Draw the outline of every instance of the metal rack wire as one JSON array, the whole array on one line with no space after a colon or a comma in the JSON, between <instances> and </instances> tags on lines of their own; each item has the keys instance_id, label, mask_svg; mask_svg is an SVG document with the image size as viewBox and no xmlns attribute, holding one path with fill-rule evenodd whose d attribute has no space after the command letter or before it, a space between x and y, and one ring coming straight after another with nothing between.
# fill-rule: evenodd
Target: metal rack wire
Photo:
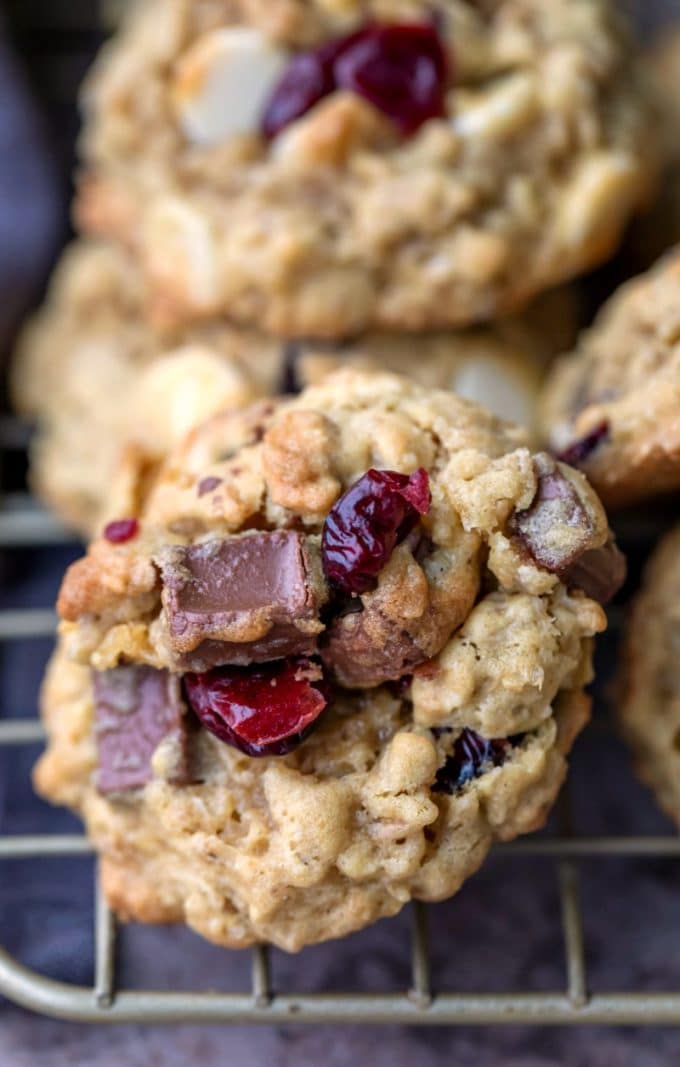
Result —
<instances>
[{"instance_id":1,"label":"metal rack wire","mask_svg":"<svg viewBox=\"0 0 680 1067\"><path fill-rule=\"evenodd\" d=\"M410 988L394 993L352 992L298 993L273 989L268 946L258 946L252 951L250 988L239 993L133 991L118 987L116 972L116 920L95 881L95 948L92 986L82 987L49 979L24 967L0 947L0 994L31 1010L59 1018L98 1023L144 1022L261 1024L302 1023L354 1023L428 1025L525 1023L542 1024L680 1024L680 992L589 992L578 878L578 860L624 857L680 857L680 837L573 837L565 800L559 836L524 839L495 849L503 856L548 857L555 862L561 907L559 918L564 946L566 977L564 988L543 992L512 990L501 993L460 993L433 987L428 946L426 906L415 903L411 912L410 962ZM0 545L5 551L66 543L67 533L24 493L5 496L0 512ZM0 864L41 858L89 855L92 849L84 835L0 835ZM56 620L51 608L0 611L1 642L51 636ZM26 720L0 720L0 747L33 745L44 738L38 718ZM24 447L25 433L17 420L3 417L0 421L0 452Z\"/></svg>"}]
</instances>

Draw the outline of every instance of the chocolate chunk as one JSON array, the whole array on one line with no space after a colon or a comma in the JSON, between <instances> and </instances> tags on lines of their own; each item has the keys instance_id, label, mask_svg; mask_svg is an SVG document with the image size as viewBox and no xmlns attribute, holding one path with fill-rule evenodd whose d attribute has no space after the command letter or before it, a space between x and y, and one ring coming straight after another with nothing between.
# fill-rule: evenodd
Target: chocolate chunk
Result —
<instances>
[{"instance_id":1,"label":"chocolate chunk","mask_svg":"<svg viewBox=\"0 0 680 1067\"><path fill-rule=\"evenodd\" d=\"M625 560L610 536L604 544L599 544L601 537L575 485L559 468L556 462L545 452L534 457L538 478L538 489L530 507L523 511L517 512L511 522L511 528L535 562L560 577L566 584L576 586L602 603L607 602L618 590L625 579Z\"/></svg>"},{"instance_id":2,"label":"chocolate chunk","mask_svg":"<svg viewBox=\"0 0 680 1067\"><path fill-rule=\"evenodd\" d=\"M153 778L152 758L160 743L167 739L175 742L175 761L166 777L179 785L188 782L187 721L178 678L167 672L144 666L134 665L118 667L105 672L94 672L93 679L96 708L95 727L99 757L98 788L102 794L128 791L143 787Z\"/></svg>"},{"instance_id":3,"label":"chocolate chunk","mask_svg":"<svg viewBox=\"0 0 680 1067\"><path fill-rule=\"evenodd\" d=\"M566 584L582 589L588 596L602 604L608 603L624 584L627 574L626 558L616 545L611 536L603 546L586 552L566 569L562 576Z\"/></svg>"},{"instance_id":4,"label":"chocolate chunk","mask_svg":"<svg viewBox=\"0 0 680 1067\"><path fill-rule=\"evenodd\" d=\"M296 655L309 655L315 651L322 626L317 617L326 592L320 578L315 579L306 538L302 534L290 531L274 531L223 540L214 540L191 546L168 547L159 556L163 587L162 597L172 645L180 668L199 672L220 665L243 665Z\"/></svg>"},{"instance_id":5,"label":"chocolate chunk","mask_svg":"<svg viewBox=\"0 0 680 1067\"><path fill-rule=\"evenodd\" d=\"M376 604L371 604L362 611L347 613L336 619L329 629L320 653L323 663L342 685L351 688L371 687L399 679L430 658L429 654L418 647L414 637L392 620L384 616Z\"/></svg>"},{"instance_id":6,"label":"chocolate chunk","mask_svg":"<svg viewBox=\"0 0 680 1067\"><path fill-rule=\"evenodd\" d=\"M558 459L566 464L577 467L584 463L598 446L608 437L610 428L607 420L601 420L588 434L572 443L558 455Z\"/></svg>"}]
</instances>

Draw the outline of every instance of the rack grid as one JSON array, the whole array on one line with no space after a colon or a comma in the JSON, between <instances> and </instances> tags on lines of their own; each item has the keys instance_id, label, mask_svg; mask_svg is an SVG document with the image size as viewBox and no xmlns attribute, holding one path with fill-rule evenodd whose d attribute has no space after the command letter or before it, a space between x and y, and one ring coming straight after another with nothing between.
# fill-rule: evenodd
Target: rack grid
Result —
<instances>
[{"instance_id":1,"label":"rack grid","mask_svg":"<svg viewBox=\"0 0 680 1067\"><path fill-rule=\"evenodd\" d=\"M268 945L252 949L250 989L238 993L133 991L119 987L116 975L117 923L95 878L94 974L90 988L53 980L27 969L0 947L0 994L30 1010L58 1018L101 1023L214 1023L218 1024L345 1023L427 1025L532 1023L537 1024L680 1024L680 992L589 992L578 871L579 860L630 857L680 859L680 836L574 836L571 831L567 796L561 802L560 836L529 838L496 847L495 852L504 856L547 857L555 863L560 903L559 921L564 947L566 979L565 988L542 992L512 990L502 993L460 993L433 987L428 946L426 905L411 904L410 987L399 993L335 992L298 993L273 989ZM5 551L68 543L68 533L25 493L6 494L0 508L0 547ZM0 835L0 865L16 860L90 855L92 848L84 835ZM52 608L0 610L0 642L49 637L54 633L55 617ZM34 745L43 741L43 730L37 719L0 720L0 747ZM23 450L27 439L26 428L15 418L0 417L0 452Z\"/></svg>"}]
</instances>

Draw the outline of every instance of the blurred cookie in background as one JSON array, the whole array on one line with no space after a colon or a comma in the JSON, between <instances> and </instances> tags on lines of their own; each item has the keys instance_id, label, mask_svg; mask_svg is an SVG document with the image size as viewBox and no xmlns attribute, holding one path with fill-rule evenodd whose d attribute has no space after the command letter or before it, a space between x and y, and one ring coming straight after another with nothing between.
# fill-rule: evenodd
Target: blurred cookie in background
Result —
<instances>
[{"instance_id":1,"label":"blurred cookie in background","mask_svg":"<svg viewBox=\"0 0 680 1067\"><path fill-rule=\"evenodd\" d=\"M680 527L676 527L657 548L648 564L642 585L628 622L625 656L625 669L618 706L622 730L630 746L633 760L639 776L654 792L659 804L669 816L680 826L680 674L677 669L680 650Z\"/></svg>"},{"instance_id":2,"label":"blurred cookie in background","mask_svg":"<svg viewBox=\"0 0 680 1067\"><path fill-rule=\"evenodd\" d=\"M635 220L626 244L633 266L638 270L646 269L665 251L680 240L680 22L664 31L648 50L646 61L649 78L657 96L657 108L664 165L658 194L649 208Z\"/></svg>"},{"instance_id":3,"label":"blurred cookie in background","mask_svg":"<svg viewBox=\"0 0 680 1067\"><path fill-rule=\"evenodd\" d=\"M157 322L179 323L218 315L289 338L356 336L373 329L415 330L456 328L517 312L538 293L595 266L612 254L630 217L648 196L657 168L656 131L634 49L615 8L605 0L504 0L487 9L457 0L440 3L435 25L428 0L289 3L277 0L217 5L210 0L148 0L136 5L95 66L84 93L83 167L75 214L81 228L133 247L148 285L149 312Z\"/></svg>"},{"instance_id":4,"label":"blurred cookie in background","mask_svg":"<svg viewBox=\"0 0 680 1067\"><path fill-rule=\"evenodd\" d=\"M153 331L141 312L141 278L124 252L115 248L82 242L73 245L64 256L51 284L47 304L25 331L16 352L12 372L12 389L15 406L23 415L37 420L38 430L32 445L32 483L36 491L68 524L86 535L98 520L100 506L122 453L133 444L143 470L159 458L191 427L220 408L248 403L259 395L278 391L282 380L281 344L258 337L255 359L254 339L224 324L201 324L178 335L161 337Z\"/></svg>"},{"instance_id":5,"label":"blurred cookie in background","mask_svg":"<svg viewBox=\"0 0 680 1067\"><path fill-rule=\"evenodd\" d=\"M624 284L604 306L590 329L584 333L575 352L560 359L550 373L541 402L540 416L544 437L552 449L584 472L608 506L617 507L635 503L680 487L680 249L674 249L647 273Z\"/></svg>"}]
</instances>

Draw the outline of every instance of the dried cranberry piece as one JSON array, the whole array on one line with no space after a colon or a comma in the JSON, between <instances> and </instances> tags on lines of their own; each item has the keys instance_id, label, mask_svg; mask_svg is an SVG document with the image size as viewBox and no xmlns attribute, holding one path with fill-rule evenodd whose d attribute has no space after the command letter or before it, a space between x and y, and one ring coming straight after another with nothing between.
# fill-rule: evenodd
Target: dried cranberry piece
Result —
<instances>
[{"instance_id":1,"label":"dried cranberry piece","mask_svg":"<svg viewBox=\"0 0 680 1067\"><path fill-rule=\"evenodd\" d=\"M134 538L139 531L139 523L137 519L131 518L112 521L107 524L104 529L103 535L105 539L114 544L122 544Z\"/></svg>"},{"instance_id":2,"label":"dried cranberry piece","mask_svg":"<svg viewBox=\"0 0 680 1067\"><path fill-rule=\"evenodd\" d=\"M360 594L373 588L377 576L388 561L396 545L406 538L416 525L420 516L428 511L431 501L427 471L420 469L410 476L391 471L370 469L337 501L327 517L322 533L322 557L324 570L329 582L346 594Z\"/></svg>"},{"instance_id":3,"label":"dried cranberry piece","mask_svg":"<svg viewBox=\"0 0 680 1067\"><path fill-rule=\"evenodd\" d=\"M496 767L502 765L511 749L511 742L506 739L486 739L469 728L465 728L456 740L452 754L437 773L433 791L454 794L469 782L478 777L490 766Z\"/></svg>"},{"instance_id":4,"label":"dried cranberry piece","mask_svg":"<svg viewBox=\"0 0 680 1067\"><path fill-rule=\"evenodd\" d=\"M341 50L358 35L353 35L329 42L314 50L295 56L276 85L265 107L261 125L264 136L271 140L284 128L307 112L324 97L337 89L334 71L334 64Z\"/></svg>"},{"instance_id":5,"label":"dried cranberry piece","mask_svg":"<svg viewBox=\"0 0 680 1067\"><path fill-rule=\"evenodd\" d=\"M221 740L251 756L284 755L293 749L305 738L328 703L321 667L308 660L300 658L292 660L281 660L254 667L221 667L202 674L187 674L184 678L185 693L190 704L203 726Z\"/></svg>"},{"instance_id":6,"label":"dried cranberry piece","mask_svg":"<svg viewBox=\"0 0 680 1067\"><path fill-rule=\"evenodd\" d=\"M414 133L427 119L445 115L445 94L448 71L447 55L434 24L369 24L358 31L294 58L272 92L262 117L262 133L271 139L289 124L302 116L324 97L339 88L352 91L368 100L391 119L404 134Z\"/></svg>"},{"instance_id":7,"label":"dried cranberry piece","mask_svg":"<svg viewBox=\"0 0 680 1067\"><path fill-rule=\"evenodd\" d=\"M594 450L608 437L610 428L607 420L602 420L587 434L574 442L558 454L557 458L566 464L577 467L588 459Z\"/></svg>"},{"instance_id":8,"label":"dried cranberry piece","mask_svg":"<svg viewBox=\"0 0 680 1067\"><path fill-rule=\"evenodd\" d=\"M435 26L423 24L370 25L359 38L342 50L335 64L336 83L339 88L353 91L368 100L391 119L405 135L414 133L426 120L445 115L445 92L447 77L447 57Z\"/></svg>"}]
</instances>

